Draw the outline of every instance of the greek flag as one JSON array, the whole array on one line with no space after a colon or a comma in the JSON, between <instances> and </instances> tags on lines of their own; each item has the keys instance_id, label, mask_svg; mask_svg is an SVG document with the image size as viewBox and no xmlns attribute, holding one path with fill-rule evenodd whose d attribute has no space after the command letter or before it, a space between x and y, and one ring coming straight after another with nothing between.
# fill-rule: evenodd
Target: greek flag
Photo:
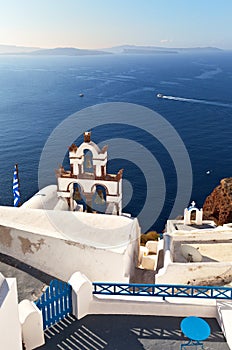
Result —
<instances>
[{"instance_id":1,"label":"greek flag","mask_svg":"<svg viewBox=\"0 0 232 350\"><path fill-rule=\"evenodd\" d=\"M18 207L20 204L20 198L19 183L18 172L18 168L17 163L14 168L13 183L13 191L14 203L14 207Z\"/></svg>"}]
</instances>

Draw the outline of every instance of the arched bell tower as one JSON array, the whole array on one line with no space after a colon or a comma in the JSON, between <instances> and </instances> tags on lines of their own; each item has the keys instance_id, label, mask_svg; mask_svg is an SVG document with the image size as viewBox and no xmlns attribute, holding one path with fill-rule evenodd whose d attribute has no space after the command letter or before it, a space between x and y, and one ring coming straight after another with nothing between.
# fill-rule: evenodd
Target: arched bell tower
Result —
<instances>
[{"instance_id":1,"label":"arched bell tower","mask_svg":"<svg viewBox=\"0 0 232 350\"><path fill-rule=\"evenodd\" d=\"M122 214L122 180L123 168L116 174L107 174L107 152L108 146L104 146L101 150L91 139L91 132L84 132L84 142L78 147L73 143L69 148L70 171L65 171L63 167L60 167L56 172L57 179L58 195L59 196L67 199L70 209L75 211L78 207L75 198L85 199L87 211L93 212L97 211L93 204L93 202L97 203L99 208L102 202L102 209L104 206L104 213L120 215ZM74 193L75 188L74 184L78 184L81 191L81 193Z\"/></svg>"},{"instance_id":2,"label":"arched bell tower","mask_svg":"<svg viewBox=\"0 0 232 350\"><path fill-rule=\"evenodd\" d=\"M184 209L184 224L186 225L190 225L193 223L197 225L202 225L203 216L203 212L202 208L200 209L199 210L196 206L196 203L193 201L189 207ZM194 213L195 213L195 220L191 220L191 214Z\"/></svg>"}]
</instances>

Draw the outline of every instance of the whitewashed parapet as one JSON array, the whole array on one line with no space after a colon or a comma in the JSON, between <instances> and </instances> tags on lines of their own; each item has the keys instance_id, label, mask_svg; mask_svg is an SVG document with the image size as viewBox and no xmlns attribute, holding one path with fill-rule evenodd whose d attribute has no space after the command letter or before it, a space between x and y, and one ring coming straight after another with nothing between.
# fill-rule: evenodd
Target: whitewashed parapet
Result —
<instances>
[{"instance_id":1,"label":"whitewashed parapet","mask_svg":"<svg viewBox=\"0 0 232 350\"><path fill-rule=\"evenodd\" d=\"M232 326L231 322L232 312L232 301L227 301L217 300L216 304L217 308L217 315L216 317L219 325L226 339L228 345L231 350L232 348Z\"/></svg>"},{"instance_id":2,"label":"whitewashed parapet","mask_svg":"<svg viewBox=\"0 0 232 350\"><path fill-rule=\"evenodd\" d=\"M17 289L16 278L5 278L0 272L0 350L22 350L22 345L21 328L19 318L18 306Z\"/></svg>"},{"instance_id":3,"label":"whitewashed parapet","mask_svg":"<svg viewBox=\"0 0 232 350\"><path fill-rule=\"evenodd\" d=\"M92 291L92 284L90 280L83 274L79 272L75 272L70 278L69 283L72 287L72 297L73 315L74 315L79 319L80 319L85 316L88 315L90 303L91 303L93 298Z\"/></svg>"},{"instance_id":4,"label":"whitewashed parapet","mask_svg":"<svg viewBox=\"0 0 232 350\"><path fill-rule=\"evenodd\" d=\"M158 241L154 241L150 240L151 241L147 241L145 247L146 245L147 250L148 248L149 253L157 254L157 251Z\"/></svg>"},{"instance_id":5,"label":"whitewashed parapet","mask_svg":"<svg viewBox=\"0 0 232 350\"><path fill-rule=\"evenodd\" d=\"M24 299L19 304L19 315L21 326L22 332L22 336L23 340L26 350L34 349L44 344L45 342L43 328L42 311L38 309L34 302Z\"/></svg>"},{"instance_id":6,"label":"whitewashed parapet","mask_svg":"<svg viewBox=\"0 0 232 350\"><path fill-rule=\"evenodd\" d=\"M114 314L137 315L152 315L167 316L184 317L193 315L197 315L200 317L216 317L216 300L188 300L188 298L183 298L181 301L180 298L166 298L169 300L164 300L160 297L154 298L155 297L147 298L149 297L117 295L92 295L92 285L91 281L87 279L85 275L79 272L75 272L71 277L69 281L73 289L73 314L79 319L89 314Z\"/></svg>"}]
</instances>

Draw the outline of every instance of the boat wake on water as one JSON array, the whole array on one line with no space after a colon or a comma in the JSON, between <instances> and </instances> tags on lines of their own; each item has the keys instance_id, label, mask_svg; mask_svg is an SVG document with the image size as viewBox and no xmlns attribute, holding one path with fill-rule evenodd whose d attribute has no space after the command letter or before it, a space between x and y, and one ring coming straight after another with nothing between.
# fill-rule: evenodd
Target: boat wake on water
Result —
<instances>
[{"instance_id":1,"label":"boat wake on water","mask_svg":"<svg viewBox=\"0 0 232 350\"><path fill-rule=\"evenodd\" d=\"M178 101L194 103L198 103L203 104L217 106L221 107L232 108L232 104L230 103L225 103L214 101L216 102L212 101L198 99L184 98L182 97L168 96L161 94L157 94L158 99L159 98L171 100Z\"/></svg>"}]
</instances>

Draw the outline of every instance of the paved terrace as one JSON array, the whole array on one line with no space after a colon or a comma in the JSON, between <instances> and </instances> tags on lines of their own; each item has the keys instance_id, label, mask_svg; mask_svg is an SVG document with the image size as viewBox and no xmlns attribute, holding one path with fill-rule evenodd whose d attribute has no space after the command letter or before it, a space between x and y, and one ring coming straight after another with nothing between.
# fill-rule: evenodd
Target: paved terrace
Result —
<instances>
[{"instance_id":1,"label":"paved terrace","mask_svg":"<svg viewBox=\"0 0 232 350\"><path fill-rule=\"evenodd\" d=\"M183 318L177 317L136 316L114 315L89 315L78 321L71 316L55 325L45 331L46 339L46 344L36 349L39 350L95 350L139 350L143 349L148 350L180 350L180 344L187 340L180 331L180 323ZM211 329L211 335L204 343L204 350L230 350L218 325L216 319L205 318Z\"/></svg>"},{"instance_id":2,"label":"paved terrace","mask_svg":"<svg viewBox=\"0 0 232 350\"><path fill-rule=\"evenodd\" d=\"M109 315L89 315L78 321L72 316L65 319L45 331L46 344L36 349L41 350L108 350L137 350L141 349L150 350L172 350L179 349L182 342L186 340L180 330L180 323L183 318L175 317L141 316ZM0 254L0 271L7 277L16 277L18 286L19 302L23 299L36 300L54 277L23 263L16 259ZM209 319L205 318L211 327L211 336L204 342L206 350L229 350L228 346L217 322L216 319Z\"/></svg>"},{"instance_id":3,"label":"paved terrace","mask_svg":"<svg viewBox=\"0 0 232 350\"><path fill-rule=\"evenodd\" d=\"M231 262L232 258L231 254L232 250L232 243L227 241L223 241L215 240L212 242L213 241L206 242L200 241L196 243L189 241L191 242L185 242L189 245L193 247L198 250L202 257L202 263L207 262ZM186 260L181 251L181 246L182 242L174 242L174 262L185 263L186 263Z\"/></svg>"}]
</instances>

